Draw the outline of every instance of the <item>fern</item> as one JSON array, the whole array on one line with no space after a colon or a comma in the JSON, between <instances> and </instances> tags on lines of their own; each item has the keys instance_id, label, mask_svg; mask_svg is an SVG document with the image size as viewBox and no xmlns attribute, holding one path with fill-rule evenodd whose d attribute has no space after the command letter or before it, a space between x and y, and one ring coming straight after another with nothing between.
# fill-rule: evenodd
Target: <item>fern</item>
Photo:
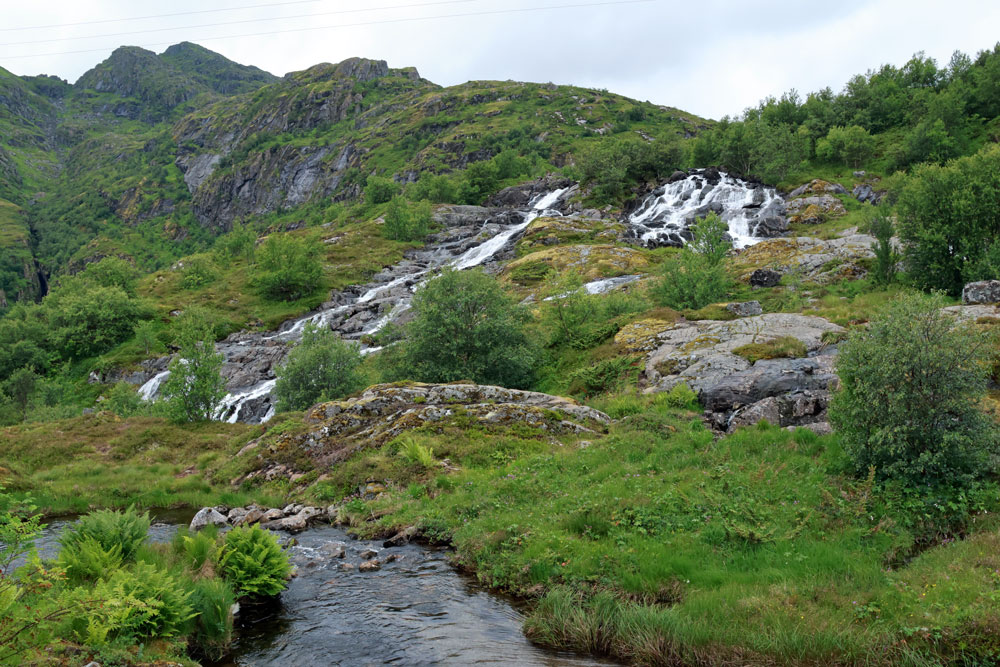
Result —
<instances>
[{"instance_id":1,"label":"fern","mask_svg":"<svg viewBox=\"0 0 1000 667\"><path fill-rule=\"evenodd\" d=\"M285 589L291 569L287 555L283 552L274 535L255 525L251 527L236 527L227 534L221 550L219 565L222 574L240 596L275 596Z\"/></svg>"}]
</instances>

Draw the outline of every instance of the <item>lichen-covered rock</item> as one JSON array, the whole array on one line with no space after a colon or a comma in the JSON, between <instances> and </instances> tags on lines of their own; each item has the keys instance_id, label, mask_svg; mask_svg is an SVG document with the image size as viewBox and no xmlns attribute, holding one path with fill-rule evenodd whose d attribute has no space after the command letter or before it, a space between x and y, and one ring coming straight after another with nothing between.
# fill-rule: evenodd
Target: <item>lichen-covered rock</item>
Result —
<instances>
[{"instance_id":1,"label":"lichen-covered rock","mask_svg":"<svg viewBox=\"0 0 1000 667\"><path fill-rule=\"evenodd\" d=\"M624 326L616 335L614 339L615 345L625 352L649 352L659 346L658 335L672 328L676 320L648 319L642 319Z\"/></svg>"},{"instance_id":2,"label":"lichen-covered rock","mask_svg":"<svg viewBox=\"0 0 1000 667\"><path fill-rule=\"evenodd\" d=\"M189 530L193 531L197 531L209 525L220 526L224 526L228 524L228 518L213 508L206 507L200 510L192 519L189 526Z\"/></svg>"},{"instance_id":3,"label":"lichen-covered rock","mask_svg":"<svg viewBox=\"0 0 1000 667\"><path fill-rule=\"evenodd\" d=\"M871 246L876 242L873 237L849 230L845 236L826 240L810 237L796 237L765 240L744 250L733 259L733 266L742 281L749 282L759 269L769 269L784 273L791 271L797 272L807 281L828 284L845 279L860 279L868 274L863 261L875 258Z\"/></svg>"},{"instance_id":4,"label":"lichen-covered rock","mask_svg":"<svg viewBox=\"0 0 1000 667\"><path fill-rule=\"evenodd\" d=\"M839 199L831 195L825 194L816 196L811 196L790 201L787 206L788 218L789 223L819 224L828 220L846 215L847 211Z\"/></svg>"},{"instance_id":5,"label":"lichen-covered rock","mask_svg":"<svg viewBox=\"0 0 1000 667\"><path fill-rule=\"evenodd\" d=\"M579 217L542 217L533 221L526 229L517 245L520 252L531 252L553 246L560 245L577 244L584 241L597 241L605 243L617 243L625 237L624 223Z\"/></svg>"},{"instance_id":6,"label":"lichen-covered rock","mask_svg":"<svg viewBox=\"0 0 1000 667\"><path fill-rule=\"evenodd\" d=\"M1000 280L985 280L966 284L963 289L962 296L962 301L964 305L993 304L1000 303Z\"/></svg>"},{"instance_id":7,"label":"lichen-covered rock","mask_svg":"<svg viewBox=\"0 0 1000 667\"><path fill-rule=\"evenodd\" d=\"M601 245L579 245L554 247L532 253L510 263L505 268L501 276L506 280L513 280L524 267L537 266L546 266L553 271L561 273L567 270L575 270L587 281L627 274L642 273L648 266L649 261L645 254L633 248L613 245L599 244Z\"/></svg>"},{"instance_id":8,"label":"lichen-covered rock","mask_svg":"<svg viewBox=\"0 0 1000 667\"><path fill-rule=\"evenodd\" d=\"M809 194L846 194L846 188L839 184L830 182L820 179L815 179L810 182L799 187L789 193L788 198L794 198Z\"/></svg>"},{"instance_id":9,"label":"lichen-covered rock","mask_svg":"<svg viewBox=\"0 0 1000 667\"><path fill-rule=\"evenodd\" d=\"M747 317L761 315L763 312L762 307L759 301L754 300L746 302L730 303L725 306L725 309L737 317Z\"/></svg>"}]
</instances>

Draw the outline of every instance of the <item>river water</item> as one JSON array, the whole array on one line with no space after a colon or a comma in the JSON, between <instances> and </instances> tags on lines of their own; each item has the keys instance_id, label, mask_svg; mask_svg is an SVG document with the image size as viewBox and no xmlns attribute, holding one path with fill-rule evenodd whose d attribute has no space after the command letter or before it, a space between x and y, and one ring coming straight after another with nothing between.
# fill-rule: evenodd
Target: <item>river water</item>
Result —
<instances>
[{"instance_id":1,"label":"river water","mask_svg":"<svg viewBox=\"0 0 1000 667\"><path fill-rule=\"evenodd\" d=\"M288 552L298 572L275 604L260 608L246 608L237 619L236 639L231 654L219 662L203 663L215 667L251 666L310 667L321 665L456 665L497 664L560 667L610 664L596 659L548 651L532 645L522 634L523 613L507 599L491 594L448 564L449 550L412 544L384 550L380 542L351 539L341 528L322 526L303 532ZM168 542L179 524L188 521L191 512L159 514L149 533L151 541ZM36 543L43 557L54 557L58 549L57 538L69 520L53 520ZM396 560L369 574L357 571L362 551L376 550L380 561L394 554ZM347 552L343 559L330 555L339 546ZM340 570L342 562L355 566L349 570Z\"/></svg>"}]
</instances>

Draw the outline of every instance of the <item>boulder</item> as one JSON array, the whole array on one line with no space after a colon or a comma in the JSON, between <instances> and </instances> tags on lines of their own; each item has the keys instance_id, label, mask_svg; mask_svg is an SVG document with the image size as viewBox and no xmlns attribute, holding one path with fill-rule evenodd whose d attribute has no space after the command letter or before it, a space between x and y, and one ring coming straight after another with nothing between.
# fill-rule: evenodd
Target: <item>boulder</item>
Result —
<instances>
[{"instance_id":1,"label":"boulder","mask_svg":"<svg viewBox=\"0 0 1000 667\"><path fill-rule=\"evenodd\" d=\"M829 194L810 196L793 200L787 204L788 222L793 223L818 224L830 219L846 215L847 211L840 200Z\"/></svg>"},{"instance_id":2,"label":"boulder","mask_svg":"<svg viewBox=\"0 0 1000 667\"><path fill-rule=\"evenodd\" d=\"M788 198L794 198L809 194L846 194L846 188L839 184L830 182L820 179L815 179L808 183L803 185L789 193Z\"/></svg>"},{"instance_id":3,"label":"boulder","mask_svg":"<svg viewBox=\"0 0 1000 667\"><path fill-rule=\"evenodd\" d=\"M749 284L753 287L760 287L767 288L777 286L781 280L782 274L772 269L756 269L749 275Z\"/></svg>"},{"instance_id":4,"label":"boulder","mask_svg":"<svg viewBox=\"0 0 1000 667\"><path fill-rule=\"evenodd\" d=\"M770 396L734 412L728 421L727 428L731 430L742 426L753 425L764 419L774 426L793 427L816 423L825 423L826 412L831 395L829 391L798 390L776 396Z\"/></svg>"},{"instance_id":5,"label":"boulder","mask_svg":"<svg viewBox=\"0 0 1000 667\"><path fill-rule=\"evenodd\" d=\"M967 305L988 304L993 304L1000 303L1000 280L985 280L966 284L963 289L962 296L962 302Z\"/></svg>"},{"instance_id":6,"label":"boulder","mask_svg":"<svg viewBox=\"0 0 1000 667\"><path fill-rule=\"evenodd\" d=\"M248 510L239 520L233 522L233 525L251 525L260 522L264 515L263 511L257 508Z\"/></svg>"},{"instance_id":7,"label":"boulder","mask_svg":"<svg viewBox=\"0 0 1000 667\"><path fill-rule=\"evenodd\" d=\"M527 208L542 195L547 194L555 190L570 188L575 184L572 180L553 174L549 174L543 178L507 188L490 197L486 202L488 206L497 207L521 209ZM557 202L554 208L559 208L561 202ZM560 200L566 200L564 195Z\"/></svg>"},{"instance_id":8,"label":"boulder","mask_svg":"<svg viewBox=\"0 0 1000 667\"><path fill-rule=\"evenodd\" d=\"M378 552L372 549L366 549L360 553L359 557L364 560L370 560L376 558L378 554Z\"/></svg>"},{"instance_id":9,"label":"boulder","mask_svg":"<svg viewBox=\"0 0 1000 667\"><path fill-rule=\"evenodd\" d=\"M260 516L260 521L264 522L268 522L278 520L284 518L285 514L283 510L279 509L270 509L263 513L261 517Z\"/></svg>"},{"instance_id":10,"label":"boulder","mask_svg":"<svg viewBox=\"0 0 1000 667\"><path fill-rule=\"evenodd\" d=\"M863 203L867 202L873 205L878 205L881 201L885 194L885 191L876 191L872 185L867 183L862 183L854 187L851 194L859 201Z\"/></svg>"},{"instance_id":11,"label":"boulder","mask_svg":"<svg viewBox=\"0 0 1000 667\"><path fill-rule=\"evenodd\" d=\"M363 562L358 566L359 572L373 572L379 570L381 567L381 563L377 560L367 560Z\"/></svg>"},{"instance_id":12,"label":"boulder","mask_svg":"<svg viewBox=\"0 0 1000 667\"><path fill-rule=\"evenodd\" d=\"M781 273L796 272L806 281L822 284L828 284L846 279L860 279L867 275L867 262L875 256L872 247L876 240L871 236L857 233L857 229L849 229L835 239L821 239L813 237L793 237L765 240L747 248L734 257L733 265L741 279L753 285L753 276L763 268L777 271Z\"/></svg>"},{"instance_id":13,"label":"boulder","mask_svg":"<svg viewBox=\"0 0 1000 667\"><path fill-rule=\"evenodd\" d=\"M220 513L214 508L203 508L192 519L189 526L189 530L193 531L197 531L209 525L220 526L228 525L228 521L227 517Z\"/></svg>"},{"instance_id":14,"label":"boulder","mask_svg":"<svg viewBox=\"0 0 1000 667\"><path fill-rule=\"evenodd\" d=\"M738 317L746 317L760 315L762 314L762 307L759 301L752 301L727 304L725 307L727 311Z\"/></svg>"}]
</instances>

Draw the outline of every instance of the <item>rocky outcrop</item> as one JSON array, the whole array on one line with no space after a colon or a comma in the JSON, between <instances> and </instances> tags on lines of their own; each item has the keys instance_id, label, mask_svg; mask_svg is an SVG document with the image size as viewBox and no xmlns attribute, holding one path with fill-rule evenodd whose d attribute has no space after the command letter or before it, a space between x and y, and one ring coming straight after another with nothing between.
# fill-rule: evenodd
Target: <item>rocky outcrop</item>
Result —
<instances>
[{"instance_id":1,"label":"rocky outcrop","mask_svg":"<svg viewBox=\"0 0 1000 667\"><path fill-rule=\"evenodd\" d=\"M847 212L840 200L831 195L823 194L794 199L787 204L788 223L817 224L836 218L844 216Z\"/></svg>"},{"instance_id":2,"label":"rocky outcrop","mask_svg":"<svg viewBox=\"0 0 1000 667\"><path fill-rule=\"evenodd\" d=\"M827 284L846 279L859 279L867 275L865 261L875 257L872 249L875 239L871 236L857 233L856 229L846 231L844 236L832 239L822 239L810 237L794 237L765 240L746 249L734 258L733 264L742 281L750 282L756 274L758 283L761 287L764 274L756 273L764 268L782 274L794 271L807 281Z\"/></svg>"},{"instance_id":3,"label":"rocky outcrop","mask_svg":"<svg viewBox=\"0 0 1000 667\"><path fill-rule=\"evenodd\" d=\"M486 202L486 206L524 209L530 207L534 200L548 193L558 189L568 189L576 184L571 180L554 174L549 174L542 178L507 188L490 197ZM566 192L561 199L567 199L572 193Z\"/></svg>"},{"instance_id":4,"label":"rocky outcrop","mask_svg":"<svg viewBox=\"0 0 1000 667\"><path fill-rule=\"evenodd\" d=\"M725 430L736 413L748 412L739 423L744 423L755 414L783 415L777 423L783 426L823 421L828 393L837 383L833 370L833 351L824 343L824 333L841 334L844 329L821 318L794 314L775 313L727 321L700 321L676 323L655 336L658 346L646 357L645 378L650 392L666 391L683 382L698 393L712 426ZM796 359L765 359L752 363L736 353L744 346L763 343L782 338L793 338L801 342L809 357ZM762 405L756 405L767 399L776 399ZM800 392L812 392L807 397Z\"/></svg>"},{"instance_id":5,"label":"rocky outcrop","mask_svg":"<svg viewBox=\"0 0 1000 667\"><path fill-rule=\"evenodd\" d=\"M852 195L860 202L865 203L869 203L873 205L879 205L887 192L883 190L876 190L872 184L868 183L862 183L855 186L852 191Z\"/></svg>"},{"instance_id":6,"label":"rocky outcrop","mask_svg":"<svg viewBox=\"0 0 1000 667\"><path fill-rule=\"evenodd\" d=\"M984 304L995 304L1000 303L1000 280L988 280L969 283L964 286L962 294L962 302L967 305Z\"/></svg>"},{"instance_id":7,"label":"rocky outcrop","mask_svg":"<svg viewBox=\"0 0 1000 667\"><path fill-rule=\"evenodd\" d=\"M568 399L540 393L465 383L443 384L402 383L393 385L375 385L354 398L317 405L307 412L303 429L298 433L279 436L276 441L258 440L245 447L238 456L246 459L251 472L233 481L235 485L252 478L297 480L306 469L321 470L342 462L360 450L380 447L409 430L430 426L445 426L457 422L467 426L471 423L487 430L496 430L532 428L541 433L586 433L602 432L611 420L606 414Z\"/></svg>"},{"instance_id":8,"label":"rocky outcrop","mask_svg":"<svg viewBox=\"0 0 1000 667\"><path fill-rule=\"evenodd\" d=\"M586 281L640 272L649 262L646 254L629 247L613 245L602 244L600 245L579 245L554 247L529 254L510 263L503 269L502 275L504 279L519 282L519 276L527 272L534 276L535 271L550 270L557 272L572 270L577 272Z\"/></svg>"},{"instance_id":9,"label":"rocky outcrop","mask_svg":"<svg viewBox=\"0 0 1000 667\"><path fill-rule=\"evenodd\" d=\"M838 183L833 183L820 179L816 179L795 189L788 194L789 199L811 194L815 195L826 194L846 194L848 190Z\"/></svg>"}]
</instances>

